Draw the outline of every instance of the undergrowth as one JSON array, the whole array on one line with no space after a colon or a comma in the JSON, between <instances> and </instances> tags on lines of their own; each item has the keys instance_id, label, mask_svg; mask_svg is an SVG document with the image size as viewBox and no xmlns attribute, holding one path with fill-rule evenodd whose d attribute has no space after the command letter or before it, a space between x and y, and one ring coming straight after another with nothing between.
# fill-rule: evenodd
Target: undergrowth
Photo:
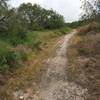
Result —
<instances>
[{"instance_id":1,"label":"undergrowth","mask_svg":"<svg viewBox=\"0 0 100 100\"><path fill-rule=\"evenodd\" d=\"M71 41L68 51L69 65L68 69L69 71L69 79L70 81L74 81L79 84L88 89L89 96L88 94L87 100L99 100L100 96L100 73L99 75L100 71L100 25L97 23L94 22L89 24L85 26L84 26L79 29L77 34L75 36Z\"/></svg>"}]
</instances>

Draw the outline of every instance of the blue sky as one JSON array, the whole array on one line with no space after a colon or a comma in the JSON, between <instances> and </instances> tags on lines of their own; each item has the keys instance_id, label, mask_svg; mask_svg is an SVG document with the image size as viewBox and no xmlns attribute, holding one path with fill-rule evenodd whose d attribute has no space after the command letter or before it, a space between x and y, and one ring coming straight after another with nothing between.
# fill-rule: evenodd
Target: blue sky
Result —
<instances>
[{"instance_id":1,"label":"blue sky","mask_svg":"<svg viewBox=\"0 0 100 100\"><path fill-rule=\"evenodd\" d=\"M81 7L81 3L80 0L11 0L11 2L9 2L13 5L11 6L19 6L21 3L26 2L24 3L30 2L34 4L34 3L38 3L39 4L43 7L48 9L52 9L51 8L55 10L59 13L63 15L66 21L67 22L71 22L79 19L79 16L81 12L80 5Z\"/></svg>"}]
</instances>

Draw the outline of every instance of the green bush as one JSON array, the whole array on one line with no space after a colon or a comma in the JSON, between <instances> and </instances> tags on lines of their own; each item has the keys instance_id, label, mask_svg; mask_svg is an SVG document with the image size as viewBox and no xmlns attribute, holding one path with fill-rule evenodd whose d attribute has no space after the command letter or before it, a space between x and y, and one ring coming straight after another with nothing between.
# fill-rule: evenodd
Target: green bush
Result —
<instances>
[{"instance_id":1,"label":"green bush","mask_svg":"<svg viewBox=\"0 0 100 100\"><path fill-rule=\"evenodd\" d=\"M14 51L11 51L9 52L5 55L0 55L0 72L12 71L12 70L16 68L16 66L20 63L21 59L21 58L20 54Z\"/></svg>"},{"instance_id":2,"label":"green bush","mask_svg":"<svg viewBox=\"0 0 100 100\"><path fill-rule=\"evenodd\" d=\"M17 67L23 60L24 58L21 52L17 51L14 51L16 50L9 45L3 42L0 42L0 72L4 72L11 71Z\"/></svg>"},{"instance_id":3,"label":"green bush","mask_svg":"<svg viewBox=\"0 0 100 100\"><path fill-rule=\"evenodd\" d=\"M11 37L8 39L9 43L13 46L18 46L16 45L24 44L27 39L28 38L22 38L24 39L18 38L16 35L15 37Z\"/></svg>"},{"instance_id":4,"label":"green bush","mask_svg":"<svg viewBox=\"0 0 100 100\"><path fill-rule=\"evenodd\" d=\"M36 31L32 32L29 32L26 43L26 45L34 51L36 52L40 50L41 50L42 39L42 35L43 35L40 31L40 33Z\"/></svg>"},{"instance_id":5,"label":"green bush","mask_svg":"<svg viewBox=\"0 0 100 100\"><path fill-rule=\"evenodd\" d=\"M34 40L34 41L29 43L28 46L35 52L39 51L40 49L41 51L41 43L43 43L39 40L38 39Z\"/></svg>"},{"instance_id":6,"label":"green bush","mask_svg":"<svg viewBox=\"0 0 100 100\"><path fill-rule=\"evenodd\" d=\"M18 33L17 33L19 38L22 39L26 39L27 37L27 32L22 31Z\"/></svg>"},{"instance_id":7,"label":"green bush","mask_svg":"<svg viewBox=\"0 0 100 100\"><path fill-rule=\"evenodd\" d=\"M16 67L17 63L18 65L21 60L21 56L19 52L13 51L11 51L9 52L8 53L5 58L6 58L7 62L8 66L9 64L10 69L13 69L13 67Z\"/></svg>"}]
</instances>

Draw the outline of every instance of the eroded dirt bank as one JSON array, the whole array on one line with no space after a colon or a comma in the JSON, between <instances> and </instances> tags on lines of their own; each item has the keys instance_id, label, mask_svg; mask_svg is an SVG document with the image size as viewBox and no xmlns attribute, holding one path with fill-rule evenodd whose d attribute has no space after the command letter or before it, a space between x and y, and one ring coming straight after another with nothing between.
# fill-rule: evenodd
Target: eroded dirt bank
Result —
<instances>
[{"instance_id":1,"label":"eroded dirt bank","mask_svg":"<svg viewBox=\"0 0 100 100\"><path fill-rule=\"evenodd\" d=\"M69 41L71 38L76 32L77 31L73 31L73 32L67 35L62 39L64 40L59 41L59 45L55 51L54 50L55 54L47 59L44 65L44 67L45 65L47 70L45 71L41 77L40 82L38 85L38 87L36 83L33 84L33 87L36 87L36 92L33 91L35 90L31 88L29 89L28 89L24 92L20 90L21 91L17 91L13 94L15 95L15 99L28 100L84 100L86 99L87 89L85 89L73 82L69 82L67 79L67 53L66 55L67 51L67 48L69 44Z\"/></svg>"}]
</instances>

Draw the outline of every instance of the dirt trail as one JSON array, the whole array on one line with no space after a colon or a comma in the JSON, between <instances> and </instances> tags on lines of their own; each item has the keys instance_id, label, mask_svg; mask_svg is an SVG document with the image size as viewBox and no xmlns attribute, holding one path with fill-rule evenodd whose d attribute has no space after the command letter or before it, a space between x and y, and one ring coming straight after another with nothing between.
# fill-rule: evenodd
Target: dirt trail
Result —
<instances>
[{"instance_id":1,"label":"dirt trail","mask_svg":"<svg viewBox=\"0 0 100 100\"><path fill-rule=\"evenodd\" d=\"M41 75L41 80L38 86L39 86L39 87L36 92L36 93L33 94L32 89L32 88L29 89L27 93L22 93L23 94L19 96L20 99L23 100L83 100L87 99L85 97L87 96L85 96L87 92L87 89L84 89L80 86L75 83L71 82L68 82L67 77L67 49L69 41L71 38L75 33L75 31L73 31L73 32L67 35L62 39L64 40L59 41L59 45L56 51L55 50L55 55L47 59L45 64L43 65L45 65L47 69L45 73L43 73L42 77ZM17 92L15 96L18 97L18 94L18 93L21 94L21 92L20 90L19 92Z\"/></svg>"}]
</instances>

